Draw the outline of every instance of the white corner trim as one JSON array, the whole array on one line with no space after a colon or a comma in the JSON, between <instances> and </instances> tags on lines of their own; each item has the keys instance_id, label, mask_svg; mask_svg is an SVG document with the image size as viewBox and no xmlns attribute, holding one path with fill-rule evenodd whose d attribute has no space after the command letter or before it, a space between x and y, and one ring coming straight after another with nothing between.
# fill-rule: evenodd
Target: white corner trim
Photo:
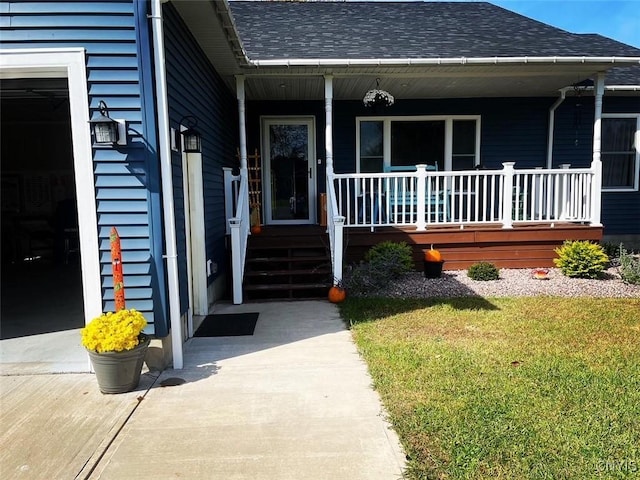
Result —
<instances>
[{"instance_id":1,"label":"white corner trim","mask_svg":"<svg viewBox=\"0 0 640 480\"><path fill-rule=\"evenodd\" d=\"M80 258L81 262L85 323L102 313L102 299L97 220L91 141L89 125L89 111L85 51L81 48L71 48L67 49L54 48L42 49L0 50L0 78L47 78L65 76L68 80L69 98L76 194L78 199L77 206L81 252Z\"/></svg>"}]
</instances>

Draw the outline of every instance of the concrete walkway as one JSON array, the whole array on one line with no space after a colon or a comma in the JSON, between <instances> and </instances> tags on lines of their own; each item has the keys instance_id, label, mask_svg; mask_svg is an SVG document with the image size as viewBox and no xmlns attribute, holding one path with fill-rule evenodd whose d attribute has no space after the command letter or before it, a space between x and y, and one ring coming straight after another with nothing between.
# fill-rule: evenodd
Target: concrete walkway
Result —
<instances>
[{"instance_id":1,"label":"concrete walkway","mask_svg":"<svg viewBox=\"0 0 640 480\"><path fill-rule=\"evenodd\" d=\"M100 395L92 375L2 377L2 429L0 437L0 478L203 479L310 479L381 480L402 478L404 457L395 434L384 420L385 415L366 369L334 306L325 301L218 305L215 313L260 312L254 336L190 339L186 347L184 370L167 370L156 379L153 374L145 374L138 391L116 396Z\"/></svg>"}]
</instances>

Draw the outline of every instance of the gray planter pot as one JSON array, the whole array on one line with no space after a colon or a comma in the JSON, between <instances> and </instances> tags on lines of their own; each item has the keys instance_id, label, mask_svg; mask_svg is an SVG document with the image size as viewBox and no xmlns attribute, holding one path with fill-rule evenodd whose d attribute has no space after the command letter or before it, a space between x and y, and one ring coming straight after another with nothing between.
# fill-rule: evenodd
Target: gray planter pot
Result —
<instances>
[{"instance_id":1,"label":"gray planter pot","mask_svg":"<svg viewBox=\"0 0 640 480\"><path fill-rule=\"evenodd\" d=\"M134 389L138 386L141 372L144 360L150 341L150 337L144 335L140 341L139 345L131 350L119 352L110 352L98 353L94 351L88 351L96 376L101 393L112 394L128 392Z\"/></svg>"}]
</instances>

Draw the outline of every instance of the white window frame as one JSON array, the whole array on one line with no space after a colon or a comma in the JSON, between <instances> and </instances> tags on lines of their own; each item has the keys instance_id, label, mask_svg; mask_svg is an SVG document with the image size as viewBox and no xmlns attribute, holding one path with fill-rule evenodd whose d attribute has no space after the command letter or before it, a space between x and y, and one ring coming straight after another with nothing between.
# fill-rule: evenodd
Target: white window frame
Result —
<instances>
[{"instance_id":1,"label":"white window frame","mask_svg":"<svg viewBox=\"0 0 640 480\"><path fill-rule=\"evenodd\" d=\"M449 171L452 169L453 149L453 122L457 120L476 120L475 161L474 166L481 164L480 155L481 121L481 115L441 115L437 116L362 116L356 117L356 172L360 174L360 128L361 122L374 121L383 121L383 165L388 168L391 164L391 122L400 121L445 121L444 153L444 171Z\"/></svg>"},{"instance_id":2,"label":"white window frame","mask_svg":"<svg viewBox=\"0 0 640 480\"><path fill-rule=\"evenodd\" d=\"M640 113L607 113L602 115L602 119L613 118L621 119L628 118L636 118L636 128L634 141L635 147L635 158L634 179L633 186L624 188L616 187L607 187L602 184L602 190L608 192L627 192L638 191L640 186L639 184L640 168ZM603 153L601 149L601 154Z\"/></svg>"}]
</instances>

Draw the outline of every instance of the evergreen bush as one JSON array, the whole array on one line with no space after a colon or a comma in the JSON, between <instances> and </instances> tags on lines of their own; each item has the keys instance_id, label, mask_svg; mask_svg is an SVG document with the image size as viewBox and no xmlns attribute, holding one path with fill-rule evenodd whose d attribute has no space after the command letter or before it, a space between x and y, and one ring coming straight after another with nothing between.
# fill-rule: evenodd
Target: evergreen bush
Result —
<instances>
[{"instance_id":1,"label":"evergreen bush","mask_svg":"<svg viewBox=\"0 0 640 480\"><path fill-rule=\"evenodd\" d=\"M468 277L474 280L480 281L499 280L499 271L497 267L493 264L488 262L479 262L470 266L467 273Z\"/></svg>"},{"instance_id":2,"label":"evergreen bush","mask_svg":"<svg viewBox=\"0 0 640 480\"><path fill-rule=\"evenodd\" d=\"M553 260L555 265L559 268L564 275L569 277L595 279L600 277L602 273L609 263L609 258L601 245L595 244L588 241L565 241L562 246L554 250L558 254L558 258Z\"/></svg>"},{"instance_id":3,"label":"evergreen bush","mask_svg":"<svg viewBox=\"0 0 640 480\"><path fill-rule=\"evenodd\" d=\"M399 277L411 271L414 267L411 247L404 242L399 242L385 241L371 247L367 253L366 258L371 267L371 269L389 277L389 280Z\"/></svg>"}]
</instances>

